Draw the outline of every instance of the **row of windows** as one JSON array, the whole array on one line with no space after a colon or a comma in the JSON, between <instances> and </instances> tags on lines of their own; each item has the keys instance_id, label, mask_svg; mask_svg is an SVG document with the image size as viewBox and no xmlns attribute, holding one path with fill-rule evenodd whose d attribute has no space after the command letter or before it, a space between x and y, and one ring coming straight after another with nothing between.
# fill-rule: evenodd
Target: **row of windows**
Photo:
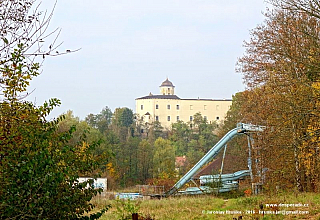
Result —
<instances>
[{"instance_id":1,"label":"row of windows","mask_svg":"<svg viewBox=\"0 0 320 220\"><path fill-rule=\"evenodd\" d=\"M171 121L171 116L167 116L167 121ZM159 116L155 116L155 120L158 121L159 121ZM180 119L180 117L178 116L176 116L176 120L179 121ZM191 121L193 121L193 116L190 116L189 119ZM204 120L206 121L207 120L207 116L203 116ZM219 120L221 118L217 117L216 116L216 120Z\"/></svg>"},{"instance_id":2,"label":"row of windows","mask_svg":"<svg viewBox=\"0 0 320 220\"><path fill-rule=\"evenodd\" d=\"M176 105L176 110L179 110L180 108L180 106L178 105ZM156 109L159 109L159 105L157 103L155 106ZM171 109L171 105L167 105L167 109L171 110L169 109ZM190 110L193 110L193 105L190 105ZM204 110L207 110L207 105L204 105ZM217 105L216 108L216 110L219 110L219 105ZM143 110L143 105L141 105L141 110Z\"/></svg>"},{"instance_id":3,"label":"row of windows","mask_svg":"<svg viewBox=\"0 0 320 220\"><path fill-rule=\"evenodd\" d=\"M179 110L180 108L180 106L178 105L176 105L176 110ZM167 105L167 109L171 110L169 109L171 109L171 105ZM159 109L159 105L157 103L155 107L157 109Z\"/></svg>"},{"instance_id":4,"label":"row of windows","mask_svg":"<svg viewBox=\"0 0 320 220\"><path fill-rule=\"evenodd\" d=\"M171 121L171 116L167 116L167 121ZM159 121L159 116L155 116L155 120L158 121ZM180 117L178 116L176 116L176 120L179 121L180 119Z\"/></svg>"}]
</instances>

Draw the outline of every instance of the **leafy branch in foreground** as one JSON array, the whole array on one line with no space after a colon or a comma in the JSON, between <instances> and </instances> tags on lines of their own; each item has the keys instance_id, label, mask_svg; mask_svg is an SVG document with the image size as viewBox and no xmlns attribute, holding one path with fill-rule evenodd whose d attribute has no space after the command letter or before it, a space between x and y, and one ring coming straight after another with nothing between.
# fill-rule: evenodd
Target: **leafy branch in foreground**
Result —
<instances>
[{"instance_id":1,"label":"leafy branch in foreground","mask_svg":"<svg viewBox=\"0 0 320 220\"><path fill-rule=\"evenodd\" d=\"M75 130L74 126L65 132L58 132L58 123L65 118L62 116L52 121L47 121L46 118L54 108L60 104L59 99L51 99L39 107L22 99L32 78L39 75L39 63L28 64L23 52L26 47L22 44L18 44L8 59L0 62L0 83L2 91L0 103L0 219L97 219L107 210L108 206L95 213L90 213L95 206L89 201L103 189L95 189L93 185L93 178L81 184L78 180L80 174L90 176L99 177L96 171L105 160L103 156L95 157L92 153L98 143L88 144L82 139L75 145L70 145L69 141L72 137Z\"/></svg>"}]
</instances>

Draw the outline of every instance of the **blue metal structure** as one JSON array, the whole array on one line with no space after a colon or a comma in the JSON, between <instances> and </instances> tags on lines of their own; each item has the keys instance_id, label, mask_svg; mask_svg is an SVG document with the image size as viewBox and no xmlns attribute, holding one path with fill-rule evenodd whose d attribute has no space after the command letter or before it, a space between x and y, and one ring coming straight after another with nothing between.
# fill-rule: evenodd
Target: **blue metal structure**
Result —
<instances>
[{"instance_id":1,"label":"blue metal structure","mask_svg":"<svg viewBox=\"0 0 320 220\"><path fill-rule=\"evenodd\" d=\"M242 170L234 173L228 174L221 174L223 175L218 174L214 175L206 175L200 176L200 184L203 185L204 185L208 183L219 182L220 180L223 184L225 182L237 180L246 176L249 176L250 174L250 170Z\"/></svg>"},{"instance_id":2,"label":"blue metal structure","mask_svg":"<svg viewBox=\"0 0 320 220\"><path fill-rule=\"evenodd\" d=\"M132 200L141 199L144 197L139 193L117 193L115 196L116 199L127 199Z\"/></svg>"},{"instance_id":3,"label":"blue metal structure","mask_svg":"<svg viewBox=\"0 0 320 220\"><path fill-rule=\"evenodd\" d=\"M197 194L210 193L214 192L216 193L220 193L227 192L229 191L238 189L238 182L237 180L250 175L250 171L248 170L243 170L233 173L229 174L225 174L207 175L200 176L200 182L201 186L197 187L189 187L184 191L178 191L178 194L197 195ZM220 181L221 185L220 186L216 188L212 188L208 186L205 186L205 184L212 183L214 182L219 183Z\"/></svg>"},{"instance_id":4,"label":"blue metal structure","mask_svg":"<svg viewBox=\"0 0 320 220\"><path fill-rule=\"evenodd\" d=\"M174 194L177 193L180 188L188 182L192 180L195 175L200 169L203 166L215 157L228 142L234 137L240 134L243 134L249 132L263 131L265 127L248 124L239 123L236 128L233 129L228 132L224 137L220 139L218 143L213 146L207 153L207 154L202 157L179 181L167 192L166 191L165 196L169 196Z\"/></svg>"}]
</instances>

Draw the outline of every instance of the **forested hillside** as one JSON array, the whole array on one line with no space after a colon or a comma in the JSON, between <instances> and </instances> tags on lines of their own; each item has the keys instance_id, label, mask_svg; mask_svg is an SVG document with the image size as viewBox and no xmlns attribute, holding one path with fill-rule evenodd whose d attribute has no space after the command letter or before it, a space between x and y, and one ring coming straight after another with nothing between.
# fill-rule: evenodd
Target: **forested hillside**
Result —
<instances>
[{"instance_id":1,"label":"forested hillside","mask_svg":"<svg viewBox=\"0 0 320 220\"><path fill-rule=\"evenodd\" d=\"M214 132L217 128L217 123L209 124L199 113L195 115L193 121L187 123L180 121L172 124L172 129L167 130L163 128L159 122L147 123L142 122L139 116L134 114L131 109L125 108L118 108L113 112L106 106L98 115L90 114L82 121L78 118L70 111L65 114L65 120L59 123L59 131L64 131L71 126L75 126L76 130L73 137L70 141L71 144L78 143L82 133L86 131L86 139L90 144L99 141L100 145L94 151L94 155L109 155L109 159L101 168L105 171L104 175L108 177L111 188L116 188L132 186L136 184L164 184L168 186L174 183L178 176L183 174L197 162L218 140ZM182 165L176 170L175 157L185 157L186 159Z\"/></svg>"}]
</instances>

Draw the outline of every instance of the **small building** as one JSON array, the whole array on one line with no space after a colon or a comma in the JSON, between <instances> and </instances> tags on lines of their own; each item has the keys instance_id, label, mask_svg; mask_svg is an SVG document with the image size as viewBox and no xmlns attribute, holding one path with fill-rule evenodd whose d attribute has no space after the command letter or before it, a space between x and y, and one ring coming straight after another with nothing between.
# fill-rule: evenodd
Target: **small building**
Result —
<instances>
[{"instance_id":1,"label":"small building","mask_svg":"<svg viewBox=\"0 0 320 220\"><path fill-rule=\"evenodd\" d=\"M94 180L93 184L94 188L102 188L105 192L107 189L107 178L99 178L95 179L90 177L79 177L78 179L79 183L85 182L90 179L93 179Z\"/></svg>"},{"instance_id":2,"label":"small building","mask_svg":"<svg viewBox=\"0 0 320 220\"><path fill-rule=\"evenodd\" d=\"M200 113L209 123L222 121L225 117L227 112L231 106L232 100L230 99L220 99L222 100L214 99L183 99L179 97L175 94L175 87L171 81L167 78L160 86L160 95L154 95L151 93L147 96L141 97L136 99L136 112L141 118L145 122L152 123L150 122L159 121L164 128L170 128L171 123L174 123L180 120L185 122L192 121L195 114Z\"/></svg>"}]
</instances>

